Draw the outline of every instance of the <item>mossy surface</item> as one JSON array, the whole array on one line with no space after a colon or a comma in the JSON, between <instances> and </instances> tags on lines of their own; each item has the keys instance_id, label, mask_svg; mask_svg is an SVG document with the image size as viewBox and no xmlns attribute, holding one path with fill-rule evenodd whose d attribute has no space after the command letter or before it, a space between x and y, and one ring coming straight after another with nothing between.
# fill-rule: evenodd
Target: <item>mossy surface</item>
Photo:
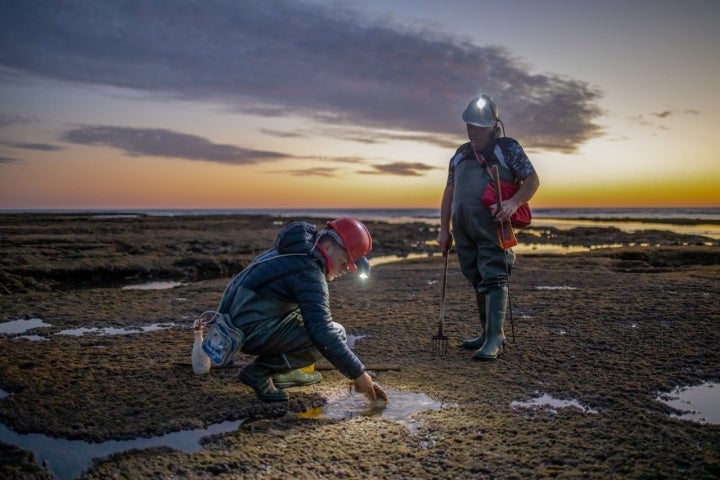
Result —
<instances>
[{"instance_id":1,"label":"mossy surface","mask_svg":"<svg viewBox=\"0 0 720 480\"><path fill-rule=\"evenodd\" d=\"M398 390L423 393L452 406L418 414L419 426L414 436L401 424L375 416L344 420L302 419L292 415L321 405L347 387L346 378L322 364L324 380L313 386L289 389L290 402L266 405L235 378L237 368L213 370L208 376L194 376L190 364L193 318L216 305L230 277L270 244L284 220L263 217L140 218L96 220L83 216L0 217L0 321L39 318L53 326L27 332L50 340L34 341L0 334L0 388L10 394L0 401L0 421L13 430L95 442L158 435L241 418L249 419L236 431L207 438L201 451L190 455L163 447L126 452L95 462L83 479L130 478L464 478L719 478L720 426L677 420L656 396L675 387L720 379L720 267L718 246L680 246L683 240L666 231L660 246L611 249L576 255L525 255L518 258L511 280L512 323L506 320L507 350L496 362L476 362L459 342L479 332L475 299L453 257L448 278L446 329L451 346L447 357L432 357L432 338L437 329L443 260L437 256L377 266L365 284L347 276L329 284L334 318L360 339L354 349L367 366L391 364L399 369L376 370L378 382ZM436 233L421 225L368 224L376 239L376 255L422 253ZM2 444L2 478L43 478L47 473L29 461L27 454ZM512 401L526 401L545 393L560 399L573 399L596 411L512 408ZM153 324L173 324L167 329L127 335L56 335L63 330L96 327L134 328ZM169 278L186 283L168 290L122 290L121 284ZM23 467L35 468L28 477L18 476Z\"/></svg>"}]
</instances>

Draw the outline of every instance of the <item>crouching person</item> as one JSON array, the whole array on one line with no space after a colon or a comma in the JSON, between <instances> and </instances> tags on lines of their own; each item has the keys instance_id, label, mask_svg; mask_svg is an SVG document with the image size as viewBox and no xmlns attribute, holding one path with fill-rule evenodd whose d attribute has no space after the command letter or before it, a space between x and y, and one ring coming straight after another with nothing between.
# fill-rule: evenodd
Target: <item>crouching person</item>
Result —
<instances>
[{"instance_id":1,"label":"crouching person","mask_svg":"<svg viewBox=\"0 0 720 480\"><path fill-rule=\"evenodd\" d=\"M238 377L244 384L252 388L260 399L267 402L284 401L289 397L283 388L313 384L321 379L320 372L302 370L324 357L343 374L354 382L355 390L376 399L372 378L366 373L363 364L347 345L345 331L340 324L333 322L329 305L328 283L348 272L356 272L359 264L367 264L365 257L372 249L372 238L365 225L354 218L342 218L326 223L326 228L318 231L314 224L297 221L286 225L278 234L274 247L255 258L251 264L230 282L223 295L218 310L228 327L241 337L237 345L241 352L257 357L239 372Z\"/></svg>"}]
</instances>

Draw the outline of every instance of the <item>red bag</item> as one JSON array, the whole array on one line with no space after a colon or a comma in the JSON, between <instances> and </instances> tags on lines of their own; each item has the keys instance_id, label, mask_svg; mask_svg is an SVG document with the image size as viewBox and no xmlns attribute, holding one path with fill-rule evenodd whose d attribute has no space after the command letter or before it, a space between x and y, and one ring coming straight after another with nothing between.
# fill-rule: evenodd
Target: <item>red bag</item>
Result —
<instances>
[{"instance_id":1,"label":"red bag","mask_svg":"<svg viewBox=\"0 0 720 480\"><path fill-rule=\"evenodd\" d=\"M529 226L532 219L532 215L528 204L524 202L511 217L511 225L516 228L523 228ZM490 183L486 188L482 198L482 202L487 208L491 208L491 206L497 204L496 190L494 184ZM518 184L505 182L501 180L500 185L502 199L505 200L514 196L520 186Z\"/></svg>"}]
</instances>

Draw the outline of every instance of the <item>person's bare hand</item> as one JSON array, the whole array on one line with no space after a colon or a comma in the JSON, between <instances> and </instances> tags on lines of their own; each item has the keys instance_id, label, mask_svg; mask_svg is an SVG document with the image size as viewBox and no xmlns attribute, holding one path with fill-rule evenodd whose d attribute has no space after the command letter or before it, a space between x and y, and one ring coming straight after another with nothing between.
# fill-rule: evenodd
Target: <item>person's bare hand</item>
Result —
<instances>
[{"instance_id":1,"label":"person's bare hand","mask_svg":"<svg viewBox=\"0 0 720 480\"><path fill-rule=\"evenodd\" d=\"M445 254L449 248L451 241L451 237L448 231L440 231L436 239L442 253Z\"/></svg>"},{"instance_id":2,"label":"person's bare hand","mask_svg":"<svg viewBox=\"0 0 720 480\"><path fill-rule=\"evenodd\" d=\"M453 240L451 232L441 230L437 236L436 240L442 252L443 256L447 254L452 246Z\"/></svg>"},{"instance_id":3,"label":"person's bare hand","mask_svg":"<svg viewBox=\"0 0 720 480\"><path fill-rule=\"evenodd\" d=\"M356 392L364 394L373 401L375 401L377 397L372 379L368 373L364 372L360 376L353 381L355 390Z\"/></svg>"},{"instance_id":4,"label":"person's bare hand","mask_svg":"<svg viewBox=\"0 0 720 480\"><path fill-rule=\"evenodd\" d=\"M512 216L516 211L518 207L512 199L503 202L501 210L497 208L497 204L491 205L491 210L496 219L502 222L509 222Z\"/></svg>"}]
</instances>

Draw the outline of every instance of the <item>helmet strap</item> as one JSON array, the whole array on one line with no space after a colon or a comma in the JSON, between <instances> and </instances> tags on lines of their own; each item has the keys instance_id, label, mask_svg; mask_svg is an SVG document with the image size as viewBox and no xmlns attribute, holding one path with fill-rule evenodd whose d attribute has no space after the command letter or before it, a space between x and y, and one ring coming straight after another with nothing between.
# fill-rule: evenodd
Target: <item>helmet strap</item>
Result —
<instances>
[{"instance_id":1,"label":"helmet strap","mask_svg":"<svg viewBox=\"0 0 720 480\"><path fill-rule=\"evenodd\" d=\"M316 241L315 248L320 252L324 259L326 264L326 271L328 272L332 271L333 266L332 261L325 248L320 244L320 240L324 234L328 233L327 230L322 230L318 236Z\"/></svg>"}]
</instances>

